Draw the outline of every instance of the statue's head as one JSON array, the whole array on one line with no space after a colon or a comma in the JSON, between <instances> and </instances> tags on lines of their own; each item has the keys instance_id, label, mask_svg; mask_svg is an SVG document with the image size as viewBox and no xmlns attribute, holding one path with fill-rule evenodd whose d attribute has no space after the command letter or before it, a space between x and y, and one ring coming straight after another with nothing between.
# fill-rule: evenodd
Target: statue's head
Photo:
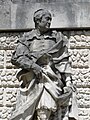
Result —
<instances>
[{"instance_id":1,"label":"statue's head","mask_svg":"<svg viewBox=\"0 0 90 120\"><path fill-rule=\"evenodd\" d=\"M40 10L35 11L34 16L33 18L35 23L35 27L40 29L44 30L49 28L51 24L52 16L51 18L51 14L48 10L42 9L38 9Z\"/></svg>"}]
</instances>

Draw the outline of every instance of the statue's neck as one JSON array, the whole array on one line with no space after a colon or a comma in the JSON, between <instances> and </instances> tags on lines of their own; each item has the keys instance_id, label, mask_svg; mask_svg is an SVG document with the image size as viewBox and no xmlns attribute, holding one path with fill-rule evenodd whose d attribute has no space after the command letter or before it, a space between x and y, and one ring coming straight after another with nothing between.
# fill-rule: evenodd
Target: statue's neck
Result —
<instances>
[{"instance_id":1,"label":"statue's neck","mask_svg":"<svg viewBox=\"0 0 90 120\"><path fill-rule=\"evenodd\" d=\"M41 29L37 28L36 31L37 29L37 34L40 35L46 34L45 33L49 30L47 29Z\"/></svg>"}]
</instances>

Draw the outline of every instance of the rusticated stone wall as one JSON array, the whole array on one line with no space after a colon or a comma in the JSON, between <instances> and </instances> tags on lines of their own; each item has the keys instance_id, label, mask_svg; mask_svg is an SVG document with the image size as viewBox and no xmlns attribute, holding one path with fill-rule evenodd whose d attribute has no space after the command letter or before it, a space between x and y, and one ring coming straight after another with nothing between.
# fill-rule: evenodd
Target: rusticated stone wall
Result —
<instances>
[{"instance_id":1,"label":"rusticated stone wall","mask_svg":"<svg viewBox=\"0 0 90 120\"><path fill-rule=\"evenodd\" d=\"M90 31L86 31L84 30L82 31L64 31L63 34L64 34L68 37L69 41L69 52L71 56L70 59L72 67L72 72L73 84L76 85L77 91L76 97L77 97L78 110L79 120L90 120ZM22 35L24 33L20 32L12 32L14 33L8 32L10 33L0 33L0 120L9 120L10 118L11 112L15 106L16 102L16 98L17 90L19 90L19 84L17 78L16 80L16 75L19 70L19 69L12 65L10 61L12 53L17 43L16 42Z\"/></svg>"},{"instance_id":2,"label":"rusticated stone wall","mask_svg":"<svg viewBox=\"0 0 90 120\"><path fill-rule=\"evenodd\" d=\"M11 112L13 108L16 103L16 95L18 88L18 80L16 78L16 74L18 70L18 69L13 66L10 61L12 53L12 52L14 49L16 45L16 42L20 36L20 34L14 33L1 33L0 36L0 120L9 120Z\"/></svg>"},{"instance_id":3,"label":"rusticated stone wall","mask_svg":"<svg viewBox=\"0 0 90 120\"><path fill-rule=\"evenodd\" d=\"M79 120L90 120L90 31L88 32L83 31L83 32L79 33L81 32L71 32L70 39L69 37L70 45L70 53L71 55L70 60L72 65L72 69L73 75L72 74L73 81L77 88L77 98L78 110Z\"/></svg>"}]
</instances>

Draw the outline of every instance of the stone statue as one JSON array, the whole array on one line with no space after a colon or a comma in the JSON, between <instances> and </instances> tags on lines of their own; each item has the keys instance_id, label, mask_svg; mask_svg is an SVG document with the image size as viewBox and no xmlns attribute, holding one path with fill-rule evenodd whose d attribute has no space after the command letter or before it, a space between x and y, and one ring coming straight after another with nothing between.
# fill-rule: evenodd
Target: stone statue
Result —
<instances>
[{"instance_id":1,"label":"stone statue","mask_svg":"<svg viewBox=\"0 0 90 120\"><path fill-rule=\"evenodd\" d=\"M17 102L15 110L12 115L11 120L69 120L69 116L70 108L71 104L70 101L72 94L72 84L70 72L70 67L68 49L68 41L61 32L56 32L58 31L49 29L50 27L51 22L52 18L50 12L46 10L42 9L38 9L34 14L35 29L31 31L24 34L22 38L18 40L18 44L12 56L12 57L11 61L13 65L17 66L22 69L21 70L17 75L20 85L20 89L17 95Z\"/></svg>"}]
</instances>

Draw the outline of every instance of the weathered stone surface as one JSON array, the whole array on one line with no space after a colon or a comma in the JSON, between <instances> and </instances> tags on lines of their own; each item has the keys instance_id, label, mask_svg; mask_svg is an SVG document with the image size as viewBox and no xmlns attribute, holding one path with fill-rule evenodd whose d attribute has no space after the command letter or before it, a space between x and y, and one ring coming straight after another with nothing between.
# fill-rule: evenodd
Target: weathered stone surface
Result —
<instances>
[{"instance_id":1,"label":"weathered stone surface","mask_svg":"<svg viewBox=\"0 0 90 120\"><path fill-rule=\"evenodd\" d=\"M73 68L83 68L81 67L86 68L90 67L89 66L89 60L88 62L89 58L89 50L87 49L82 50L84 49L76 49L78 50L75 49L73 50L71 50L71 56L70 60Z\"/></svg>"},{"instance_id":2,"label":"weathered stone surface","mask_svg":"<svg viewBox=\"0 0 90 120\"><path fill-rule=\"evenodd\" d=\"M13 50L7 50L6 53L6 67L7 69L16 68L15 66L11 64L11 58ZM13 42L13 44L14 44L14 43Z\"/></svg>"},{"instance_id":3,"label":"weathered stone surface","mask_svg":"<svg viewBox=\"0 0 90 120\"><path fill-rule=\"evenodd\" d=\"M11 17L13 22L11 24L17 28L30 28L34 27L34 24L31 18L33 18L30 16L33 16L34 11L38 9L39 8L45 8L51 11L53 16L52 26L50 27L60 27L58 28L63 27L86 27L90 26L89 23L89 19L86 18L88 18L89 10L89 3L90 5L89 1L88 3L84 2L80 1L82 2L77 2L73 1L73 2L60 1L58 2L52 3L52 2L48 4L46 1L46 3L42 2L44 3L30 3L30 2L22 4L23 5L17 3L17 7L14 3L13 6L13 10L14 10L16 14L12 14L12 16ZM13 19L16 19L16 23L14 22L15 20ZM88 9L85 9L86 8Z\"/></svg>"},{"instance_id":4,"label":"weathered stone surface","mask_svg":"<svg viewBox=\"0 0 90 120\"><path fill-rule=\"evenodd\" d=\"M0 29L3 28L10 28L11 24L11 19L10 21L11 18L11 14L10 16L11 13L11 9L10 11L11 8L10 1L6 0L7 1L3 0L0 0Z\"/></svg>"},{"instance_id":5,"label":"weathered stone surface","mask_svg":"<svg viewBox=\"0 0 90 120\"><path fill-rule=\"evenodd\" d=\"M4 68L4 50L0 50L0 69L3 68Z\"/></svg>"},{"instance_id":6,"label":"weathered stone surface","mask_svg":"<svg viewBox=\"0 0 90 120\"><path fill-rule=\"evenodd\" d=\"M3 69L5 70L0 70L0 79L1 77L0 81L1 79L0 83L2 87L10 87L8 88L18 87L19 84L17 78L16 80L16 76L17 70L9 69Z\"/></svg>"},{"instance_id":7,"label":"weathered stone surface","mask_svg":"<svg viewBox=\"0 0 90 120\"><path fill-rule=\"evenodd\" d=\"M90 15L89 17L90 9L90 0L77 0L79 1L71 0L67 0L69 1L63 0L5 0L1 0L0 3L0 29L11 29L9 28L15 29L15 28L19 29L26 28L30 28L34 27L34 24L32 19L31 19L33 15L34 11L40 8L45 8L51 11L53 18L52 26L50 27L56 28L56 27L60 28L65 27L89 27L90 25Z\"/></svg>"},{"instance_id":8,"label":"weathered stone surface","mask_svg":"<svg viewBox=\"0 0 90 120\"><path fill-rule=\"evenodd\" d=\"M88 48L89 50L90 46L90 36L80 35L74 35L76 36L71 36L69 40L70 40L70 47L72 48L74 48L81 49L79 48L83 49Z\"/></svg>"},{"instance_id":9,"label":"weathered stone surface","mask_svg":"<svg viewBox=\"0 0 90 120\"><path fill-rule=\"evenodd\" d=\"M18 36L13 37L13 36L8 37L4 36L5 37L0 37L0 49L3 50L3 49L7 50L10 49L8 50L12 49L11 50L15 48L17 40L18 40Z\"/></svg>"}]
</instances>

